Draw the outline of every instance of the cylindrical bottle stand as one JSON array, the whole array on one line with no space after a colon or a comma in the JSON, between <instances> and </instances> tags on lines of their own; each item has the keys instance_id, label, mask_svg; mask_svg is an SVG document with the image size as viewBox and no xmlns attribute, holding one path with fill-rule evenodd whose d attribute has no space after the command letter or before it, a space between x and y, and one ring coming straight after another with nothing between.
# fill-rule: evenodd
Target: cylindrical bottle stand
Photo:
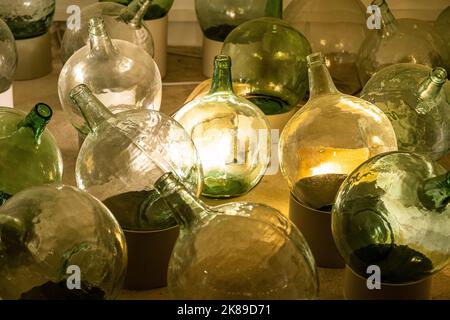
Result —
<instances>
[{"instance_id":1,"label":"cylindrical bottle stand","mask_svg":"<svg viewBox=\"0 0 450 320\"><path fill-rule=\"evenodd\" d=\"M209 78L213 76L214 61L215 57L221 53L223 42L212 40L204 36L203 39L203 44L202 48L203 52L202 54L203 68L203 75Z\"/></svg>"},{"instance_id":2,"label":"cylindrical bottle stand","mask_svg":"<svg viewBox=\"0 0 450 320\"><path fill-rule=\"evenodd\" d=\"M168 14L163 17L158 19L150 20L146 20L145 23L147 27L150 31L152 35L154 42L154 58L157 65L160 71L162 79L166 76L167 68L167 54L168 20Z\"/></svg>"},{"instance_id":3,"label":"cylindrical bottle stand","mask_svg":"<svg viewBox=\"0 0 450 320\"><path fill-rule=\"evenodd\" d=\"M348 300L431 300L431 290L432 278L431 276L421 281L411 284L399 285L385 284L381 283L380 289L369 289L366 278L364 278L354 272L347 265L345 269L344 286L344 297Z\"/></svg>"},{"instance_id":4,"label":"cylindrical bottle stand","mask_svg":"<svg viewBox=\"0 0 450 320\"><path fill-rule=\"evenodd\" d=\"M302 233L309 245L314 256L316 263L319 267L332 268L343 268L345 264L336 247L331 230L331 212L321 211L309 207L299 202L291 192L289 211L289 216L291 220L298 228Z\"/></svg>"},{"instance_id":5,"label":"cylindrical bottle stand","mask_svg":"<svg viewBox=\"0 0 450 320\"><path fill-rule=\"evenodd\" d=\"M43 35L28 39L16 40L16 44L18 53L18 63L15 75L15 80L28 80L40 78L49 74L52 70L51 34L48 32Z\"/></svg>"},{"instance_id":6,"label":"cylindrical bottle stand","mask_svg":"<svg viewBox=\"0 0 450 320\"><path fill-rule=\"evenodd\" d=\"M1 93L0 94L0 106L7 107L14 107L13 98L13 86L11 85L9 89Z\"/></svg>"},{"instance_id":7,"label":"cylindrical bottle stand","mask_svg":"<svg viewBox=\"0 0 450 320\"><path fill-rule=\"evenodd\" d=\"M148 290L163 287L167 285L167 273L170 257L175 243L179 234L179 227L177 226L165 230L155 231L136 231L124 230L128 249L128 263L127 274L125 280L124 288L131 290Z\"/></svg>"}]
</instances>

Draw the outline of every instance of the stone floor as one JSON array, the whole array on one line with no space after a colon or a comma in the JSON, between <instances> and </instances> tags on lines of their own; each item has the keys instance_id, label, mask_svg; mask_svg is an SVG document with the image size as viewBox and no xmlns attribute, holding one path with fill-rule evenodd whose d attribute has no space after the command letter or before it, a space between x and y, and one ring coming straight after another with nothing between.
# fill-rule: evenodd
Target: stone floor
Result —
<instances>
[{"instance_id":1,"label":"stone floor","mask_svg":"<svg viewBox=\"0 0 450 320\"><path fill-rule=\"evenodd\" d=\"M63 154L64 162L64 183L75 186L74 169L77 153L77 135L75 130L66 119L61 109L57 91L57 81L61 66L59 59L55 57L54 70L50 75L38 80L14 82L14 96L16 108L28 111L37 102L44 102L49 104L55 111L54 119L50 122L50 129L56 138ZM167 114L171 114L183 105L184 101L197 84L205 79L201 73L200 48L169 48L168 65L168 72L164 81L162 106L161 111ZM278 174L264 177L260 184L245 196L237 199L264 203L273 207L286 214L288 209L289 189L279 173ZM342 299L343 270L337 269L327 269L319 268L320 282L320 299ZM450 299L450 266L435 276L433 284L432 295L433 299ZM145 291L123 291L120 296L121 299L169 299L168 293L166 288ZM446 159L443 164L450 169L450 160ZM208 201L213 204L219 201Z\"/></svg>"}]
</instances>

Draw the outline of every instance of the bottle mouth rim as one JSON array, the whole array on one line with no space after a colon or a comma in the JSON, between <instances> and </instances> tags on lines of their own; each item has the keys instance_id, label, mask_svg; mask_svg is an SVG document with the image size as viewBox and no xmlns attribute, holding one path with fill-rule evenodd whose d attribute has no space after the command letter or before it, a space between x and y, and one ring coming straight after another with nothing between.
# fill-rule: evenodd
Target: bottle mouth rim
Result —
<instances>
[{"instance_id":1,"label":"bottle mouth rim","mask_svg":"<svg viewBox=\"0 0 450 320\"><path fill-rule=\"evenodd\" d=\"M83 92L90 89L84 84L79 84L71 89L69 94L70 98L73 98L77 96Z\"/></svg>"},{"instance_id":2,"label":"bottle mouth rim","mask_svg":"<svg viewBox=\"0 0 450 320\"><path fill-rule=\"evenodd\" d=\"M446 82L447 80L448 73L447 72L444 68L440 67L435 67L430 73L430 77L433 82L437 84L442 84Z\"/></svg>"},{"instance_id":3,"label":"bottle mouth rim","mask_svg":"<svg viewBox=\"0 0 450 320\"><path fill-rule=\"evenodd\" d=\"M308 66L311 66L317 64L325 64L325 57L322 52L315 52L317 53L313 53L307 56L307 62Z\"/></svg>"},{"instance_id":4,"label":"bottle mouth rim","mask_svg":"<svg viewBox=\"0 0 450 320\"><path fill-rule=\"evenodd\" d=\"M47 104L43 103L39 103L35 105L34 109L38 116L46 120L52 119L51 118L53 114L53 110Z\"/></svg>"}]
</instances>

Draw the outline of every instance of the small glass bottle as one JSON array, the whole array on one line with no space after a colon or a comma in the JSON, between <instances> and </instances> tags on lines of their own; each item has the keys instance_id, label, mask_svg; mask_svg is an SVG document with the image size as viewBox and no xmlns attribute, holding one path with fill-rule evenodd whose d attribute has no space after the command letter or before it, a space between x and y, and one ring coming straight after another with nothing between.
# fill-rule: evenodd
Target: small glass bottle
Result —
<instances>
[{"instance_id":1,"label":"small glass bottle","mask_svg":"<svg viewBox=\"0 0 450 320\"><path fill-rule=\"evenodd\" d=\"M84 120L80 114L78 108L72 105L69 94L73 87L83 83L87 84L98 99L114 113L132 109L152 109L159 110L161 102L162 88L161 76L158 68L152 57L145 52L142 48L124 40L111 39L106 29L103 19L98 17L90 19L89 28L89 44L76 52L65 64L59 76L58 85L59 98L63 109L69 117L70 122L78 129L82 137L89 133Z\"/></svg>"},{"instance_id":2,"label":"small glass bottle","mask_svg":"<svg viewBox=\"0 0 450 320\"><path fill-rule=\"evenodd\" d=\"M107 32L112 39L118 39L128 41L146 50L153 58L154 54L154 43L151 33L147 28L143 22L144 16L152 4L152 0L134 0L129 3L127 7L114 3L98 3L85 7L81 12L81 18L80 27L70 25L68 29L65 33L61 45L62 59L64 63L78 50L89 43L89 20L97 16L103 18Z\"/></svg>"},{"instance_id":3,"label":"small glass bottle","mask_svg":"<svg viewBox=\"0 0 450 320\"><path fill-rule=\"evenodd\" d=\"M250 299L312 299L317 295L318 285L317 271L314 260L308 245L297 228L278 211L265 205L253 203L230 203L213 208L208 206L189 192L181 182L170 172L157 179L155 187L171 210L180 227L180 235L175 245L169 265L168 276L169 291L175 299L220 299L227 300Z\"/></svg>"},{"instance_id":4,"label":"small glass bottle","mask_svg":"<svg viewBox=\"0 0 450 320\"><path fill-rule=\"evenodd\" d=\"M438 44L433 36L425 22L409 19L396 19L390 10L385 0L373 0L372 5L380 9L380 24L378 29L371 30L361 46L358 55L357 65L359 76L363 86L378 71L387 66L397 63L413 63L426 65L430 67L436 67L442 65L443 59L439 51Z\"/></svg>"},{"instance_id":5,"label":"small glass bottle","mask_svg":"<svg viewBox=\"0 0 450 320\"><path fill-rule=\"evenodd\" d=\"M63 170L62 156L58 147L56 141L50 132L45 128L52 116L52 110L47 104L39 103L26 115L14 109L4 107L0 107L0 202L20 191L32 186L57 182L61 182Z\"/></svg>"},{"instance_id":6,"label":"small glass bottle","mask_svg":"<svg viewBox=\"0 0 450 320\"><path fill-rule=\"evenodd\" d=\"M173 116L185 129L190 135L200 155L204 173L204 184L203 195L211 197L228 197L242 195L251 190L262 178L269 164L271 148L270 137L270 127L266 117L260 109L245 99L234 94L232 86L231 73L231 60L229 56L220 55L215 58L214 74L210 91L206 96L196 99L184 106Z\"/></svg>"},{"instance_id":7,"label":"small glass bottle","mask_svg":"<svg viewBox=\"0 0 450 320\"><path fill-rule=\"evenodd\" d=\"M298 102L305 96L307 89L307 71L306 56L311 53L311 46L303 35L282 19L282 0L267 0L265 17L248 21L235 28L227 37L222 48L222 54L230 56L233 62L233 80L238 88L238 94L244 97L259 107L267 115L281 114L286 113L296 107Z\"/></svg>"}]
</instances>

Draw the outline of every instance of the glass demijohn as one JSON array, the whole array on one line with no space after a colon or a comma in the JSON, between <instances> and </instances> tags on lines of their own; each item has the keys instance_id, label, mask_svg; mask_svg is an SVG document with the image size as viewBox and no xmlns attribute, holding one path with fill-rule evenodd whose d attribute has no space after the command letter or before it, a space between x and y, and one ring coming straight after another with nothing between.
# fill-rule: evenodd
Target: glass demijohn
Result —
<instances>
[{"instance_id":1,"label":"glass demijohn","mask_svg":"<svg viewBox=\"0 0 450 320\"><path fill-rule=\"evenodd\" d=\"M327 68L324 56L318 52L308 56L310 92L309 101L291 119L285 127L280 137L279 152L281 171L288 183L294 197L299 201L315 209L328 211L333 203L335 195L340 185L347 175L353 171L359 164L380 153L397 150L396 137L392 126L386 115L374 105L362 99L340 93L335 87Z\"/></svg>"},{"instance_id":2,"label":"glass demijohn","mask_svg":"<svg viewBox=\"0 0 450 320\"><path fill-rule=\"evenodd\" d=\"M426 65L430 67L434 67L442 65L442 57L439 52L439 46L432 34L431 30L425 22L411 19L395 19L388 6L385 0L373 0L372 5L378 6L380 12L379 25L375 25L375 29L370 31L359 51L357 65L360 78L363 86L378 71L387 66L397 63L414 63Z\"/></svg>"},{"instance_id":3,"label":"glass demijohn","mask_svg":"<svg viewBox=\"0 0 450 320\"><path fill-rule=\"evenodd\" d=\"M128 41L142 48L153 57L154 53L154 42L151 34L143 22L143 17L151 5L152 0L134 0L126 7L116 3L104 2L106 3L96 3L86 7L81 10L81 20L78 24L68 24L68 28L64 34L61 46L62 59L64 63L78 50L89 43L89 38L90 20L93 18L103 18L106 30L112 39L118 39Z\"/></svg>"},{"instance_id":4,"label":"glass demijohn","mask_svg":"<svg viewBox=\"0 0 450 320\"><path fill-rule=\"evenodd\" d=\"M9 28L7 24L0 18L0 94L6 91L10 88L16 68L18 59L16 47L14 37Z\"/></svg>"},{"instance_id":5,"label":"glass demijohn","mask_svg":"<svg viewBox=\"0 0 450 320\"><path fill-rule=\"evenodd\" d=\"M161 76L154 60L142 48L124 40L111 40L106 31L102 18L94 18L90 20L89 35L89 44L78 51L67 61L60 74L58 84L59 99L72 124L79 130L82 135L86 135L89 131L79 110L71 103L69 95L70 90L79 84L85 83L102 103L115 113L126 110L135 109L152 109L159 110L161 101L162 87Z\"/></svg>"},{"instance_id":6,"label":"glass demijohn","mask_svg":"<svg viewBox=\"0 0 450 320\"><path fill-rule=\"evenodd\" d=\"M154 189L154 182L165 172L173 172L183 180L189 190L198 195L202 192L202 172L199 158L193 142L181 125L171 118L159 112L151 110L131 110L114 115L99 101L85 85L79 85L72 90L70 96L75 106L80 109L91 131L84 141L77 159L75 173L78 187L89 192L105 203L116 217L122 227L127 230L161 230L177 225L171 213Z\"/></svg>"},{"instance_id":7,"label":"glass demijohn","mask_svg":"<svg viewBox=\"0 0 450 320\"><path fill-rule=\"evenodd\" d=\"M0 209L0 299L61 300L86 300L113 299L118 295L124 279L127 262L127 252L125 239L120 227L108 209L99 201L87 193L70 186L56 185L46 185L30 188L20 192L7 201ZM76 288L76 277L78 273L80 281L80 288Z\"/></svg>"},{"instance_id":8,"label":"glass demijohn","mask_svg":"<svg viewBox=\"0 0 450 320\"><path fill-rule=\"evenodd\" d=\"M450 149L450 82L446 81L447 75L445 69L439 67L432 69L423 65L411 64L397 64L385 68L375 74L366 85L361 93L361 98L372 102L388 116L392 123L396 132L399 150L425 153L434 159L438 159L445 155Z\"/></svg>"},{"instance_id":9,"label":"glass demijohn","mask_svg":"<svg viewBox=\"0 0 450 320\"><path fill-rule=\"evenodd\" d=\"M172 296L177 299L219 299L230 300L237 299L310 299L316 296L318 288L317 272L314 260L308 245L297 228L278 211L265 205L253 203L230 203L213 208L209 207L187 190L173 174L169 173L162 176L154 185L171 209L180 227L180 235L173 250L168 271L168 288Z\"/></svg>"},{"instance_id":10,"label":"glass demijohn","mask_svg":"<svg viewBox=\"0 0 450 320\"><path fill-rule=\"evenodd\" d=\"M332 232L337 247L349 267L360 276L367 277L367 267L375 264L381 268L381 282L389 284L404 284L413 283L424 279L443 268L450 260L450 208L448 204L450 199L450 176L442 166L422 155L403 152L395 152L376 156L364 163L347 178L340 189L332 213Z\"/></svg>"},{"instance_id":11,"label":"glass demijohn","mask_svg":"<svg viewBox=\"0 0 450 320\"><path fill-rule=\"evenodd\" d=\"M314 52L322 52L325 56L328 69L337 88L342 92L348 94L354 94L359 91L361 87L356 66L357 55L361 45L367 35L366 14L366 9L360 0L293 0L285 10L285 19L308 39Z\"/></svg>"},{"instance_id":12,"label":"glass demijohn","mask_svg":"<svg viewBox=\"0 0 450 320\"><path fill-rule=\"evenodd\" d=\"M171 8L173 4L174 0L152 0L151 4L144 17L145 20L150 20L159 19L167 15ZM99 2L113 2L125 5L129 5L133 0L99 0Z\"/></svg>"},{"instance_id":13,"label":"glass demijohn","mask_svg":"<svg viewBox=\"0 0 450 320\"><path fill-rule=\"evenodd\" d=\"M52 111L49 106L39 102L27 115L18 110L5 107L0 107L0 204L7 198L24 189L32 186L56 182L61 182L63 170L62 156L58 147L55 139L46 127L52 116Z\"/></svg>"},{"instance_id":14,"label":"glass demijohn","mask_svg":"<svg viewBox=\"0 0 450 320\"><path fill-rule=\"evenodd\" d=\"M245 99L235 95L232 88L231 71L231 58L222 54L215 58L214 74L211 88L209 94L190 102L179 110L174 117L186 130L191 136L200 155L204 173L204 184L203 195L213 197L227 197L245 194L257 184L265 173L270 160L271 145L270 140L270 128L266 117L260 109Z\"/></svg>"},{"instance_id":15,"label":"glass demijohn","mask_svg":"<svg viewBox=\"0 0 450 320\"><path fill-rule=\"evenodd\" d=\"M38 37L46 33L50 28L55 10L56 2L55 0L4 0L0 2L0 18L4 19L9 26L16 40Z\"/></svg>"},{"instance_id":16,"label":"glass demijohn","mask_svg":"<svg viewBox=\"0 0 450 320\"><path fill-rule=\"evenodd\" d=\"M230 56L233 62L232 72L234 82L239 86L238 91L239 95L244 97L261 108L266 115L279 114L287 112L296 107L298 102L304 97L307 90L307 75L306 56L311 53L311 47L305 37L286 22L281 20L282 10L282 0L267 0L266 17L251 20L242 24L236 28L227 36L222 49L222 54Z\"/></svg>"}]
</instances>

